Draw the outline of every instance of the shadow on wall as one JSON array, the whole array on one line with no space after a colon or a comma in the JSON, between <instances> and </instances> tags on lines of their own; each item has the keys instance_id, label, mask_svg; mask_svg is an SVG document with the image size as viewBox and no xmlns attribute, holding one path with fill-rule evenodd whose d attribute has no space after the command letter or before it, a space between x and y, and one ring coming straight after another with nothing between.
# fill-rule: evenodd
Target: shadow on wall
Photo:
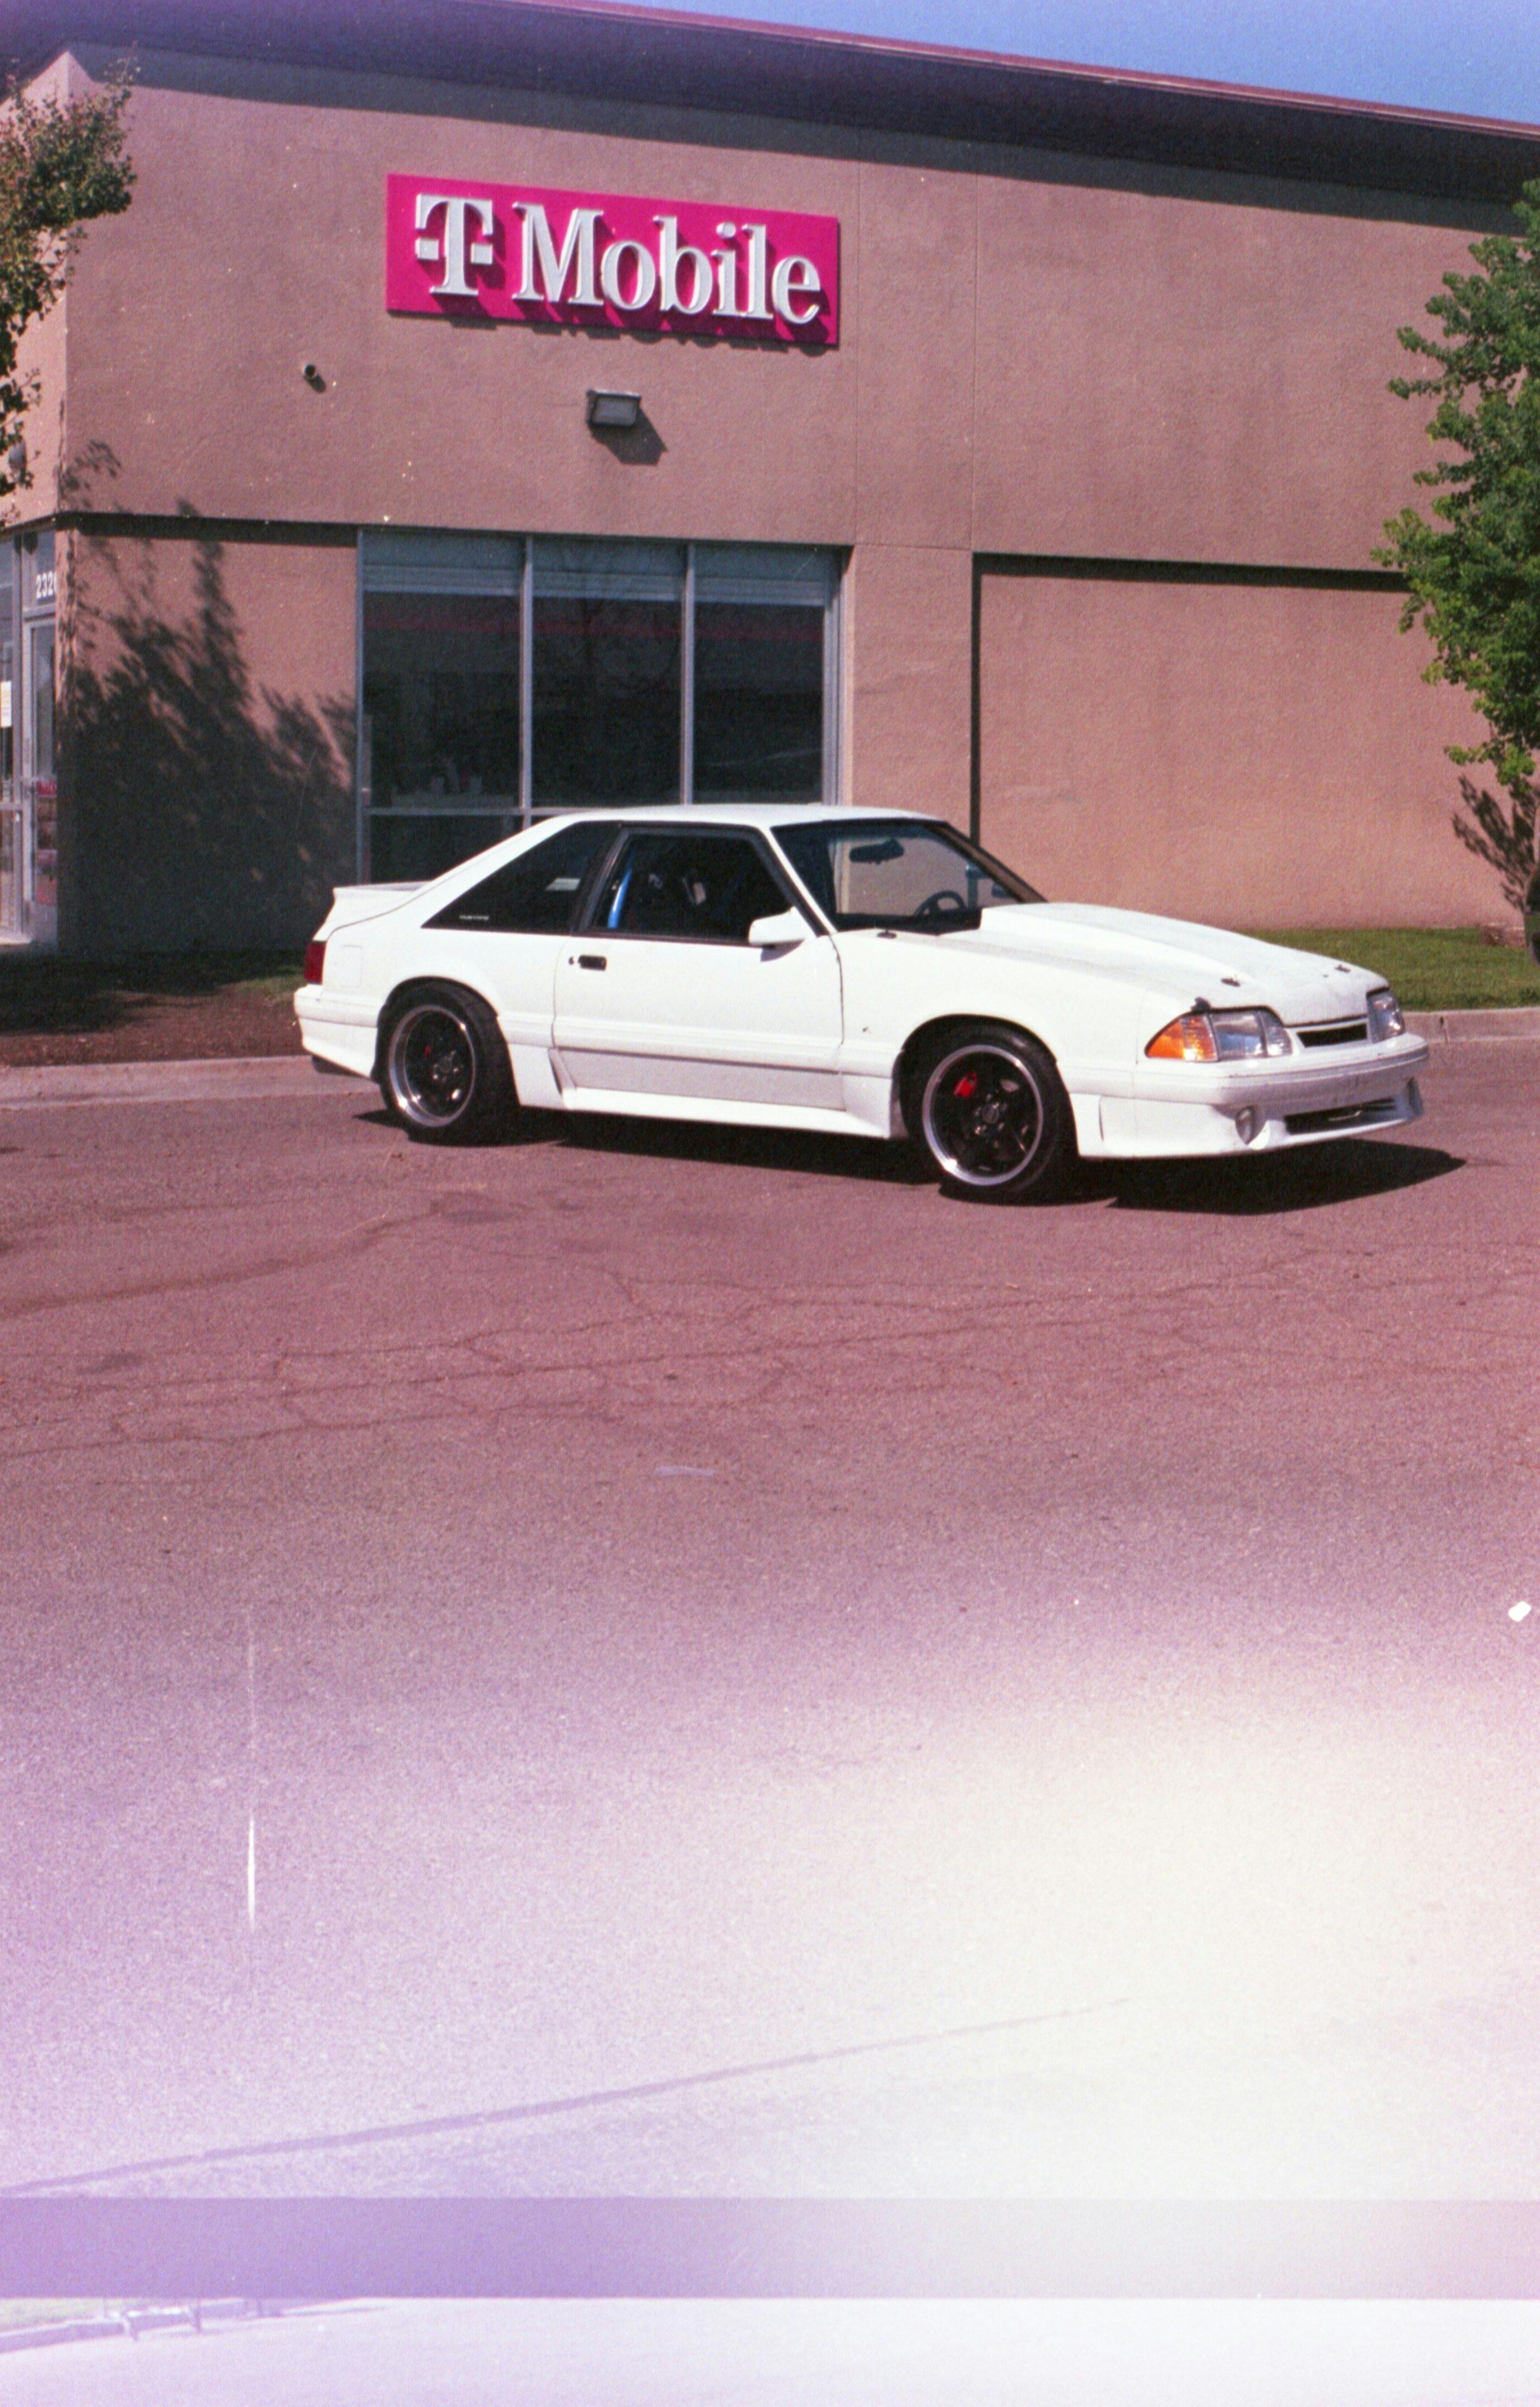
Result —
<instances>
[{"instance_id":1,"label":"shadow on wall","mask_svg":"<svg viewBox=\"0 0 1540 2407\"><path fill-rule=\"evenodd\" d=\"M68 788L74 801L65 824L65 946L95 957L141 950L284 947L305 941L325 912L333 886L354 873L353 705L349 696L300 699L255 683L243 655L239 625L226 585L223 546L207 538L194 543L192 607L174 614L159 606L156 562L149 543L80 536L85 575L71 583L83 596L64 634ZM107 579L117 585L114 607L100 608L92 597Z\"/></svg>"},{"instance_id":2,"label":"shadow on wall","mask_svg":"<svg viewBox=\"0 0 1540 2407\"><path fill-rule=\"evenodd\" d=\"M1540 790L1521 780L1508 789L1505 803L1464 776L1460 780L1464 817L1458 809L1450 820L1457 838L1470 851L1498 872L1505 900L1516 912L1524 912L1528 890L1537 865L1537 820L1540 817Z\"/></svg>"}]
</instances>

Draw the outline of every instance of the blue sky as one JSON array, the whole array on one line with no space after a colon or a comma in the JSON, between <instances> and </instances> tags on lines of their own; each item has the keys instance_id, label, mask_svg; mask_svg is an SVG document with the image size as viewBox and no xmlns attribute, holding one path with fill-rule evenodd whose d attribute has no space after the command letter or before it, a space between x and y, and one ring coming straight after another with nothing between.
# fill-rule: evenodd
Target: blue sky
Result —
<instances>
[{"instance_id":1,"label":"blue sky","mask_svg":"<svg viewBox=\"0 0 1540 2407\"><path fill-rule=\"evenodd\" d=\"M1010 51L1031 56L1179 74L1540 123L1540 0L663 0L673 7Z\"/></svg>"}]
</instances>

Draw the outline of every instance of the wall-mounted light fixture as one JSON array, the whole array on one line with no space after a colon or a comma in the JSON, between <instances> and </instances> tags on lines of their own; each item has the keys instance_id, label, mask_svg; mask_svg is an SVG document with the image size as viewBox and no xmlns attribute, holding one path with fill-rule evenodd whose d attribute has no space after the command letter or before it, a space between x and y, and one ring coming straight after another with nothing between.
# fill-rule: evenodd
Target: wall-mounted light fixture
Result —
<instances>
[{"instance_id":1,"label":"wall-mounted light fixture","mask_svg":"<svg viewBox=\"0 0 1540 2407\"><path fill-rule=\"evenodd\" d=\"M587 393L586 420L591 427L605 429L634 429L638 423L641 412L641 396L634 392L600 391L590 389Z\"/></svg>"},{"instance_id":2,"label":"wall-mounted light fixture","mask_svg":"<svg viewBox=\"0 0 1540 2407\"><path fill-rule=\"evenodd\" d=\"M317 363L313 362L307 362L302 364L301 370L302 377L313 391L324 392L326 388L324 376Z\"/></svg>"}]
</instances>

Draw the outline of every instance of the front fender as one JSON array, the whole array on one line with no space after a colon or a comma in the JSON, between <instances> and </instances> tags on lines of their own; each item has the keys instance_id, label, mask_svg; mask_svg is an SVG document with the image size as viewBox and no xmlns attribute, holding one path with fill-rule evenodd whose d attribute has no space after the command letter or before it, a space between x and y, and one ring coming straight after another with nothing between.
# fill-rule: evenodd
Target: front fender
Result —
<instances>
[{"instance_id":1,"label":"front fender","mask_svg":"<svg viewBox=\"0 0 1540 2407\"><path fill-rule=\"evenodd\" d=\"M1070 1093L1132 1094L1140 1029L1148 1000L1148 980L1066 961L1043 962L977 948L948 950L953 940L863 931L840 939L845 988L845 1065L855 1075L891 1076L907 1046L928 1024L948 1018L1003 1019L1033 1035L1049 1051Z\"/></svg>"}]
</instances>

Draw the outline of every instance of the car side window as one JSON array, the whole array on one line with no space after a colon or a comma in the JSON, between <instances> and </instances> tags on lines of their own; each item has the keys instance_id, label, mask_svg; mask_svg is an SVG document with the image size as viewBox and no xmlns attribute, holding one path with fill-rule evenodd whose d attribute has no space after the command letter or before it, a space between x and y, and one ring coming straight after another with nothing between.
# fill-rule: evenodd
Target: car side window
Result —
<instances>
[{"instance_id":1,"label":"car side window","mask_svg":"<svg viewBox=\"0 0 1540 2407\"><path fill-rule=\"evenodd\" d=\"M430 927L511 933L564 933L569 929L580 890L591 868L616 834L613 821L579 821L563 828L461 895L426 923Z\"/></svg>"},{"instance_id":2,"label":"car side window","mask_svg":"<svg viewBox=\"0 0 1540 2407\"><path fill-rule=\"evenodd\" d=\"M791 899L751 840L744 836L704 832L675 834L640 832L630 837L606 876L589 919L592 928L641 936L745 944L753 920L788 909Z\"/></svg>"}]
</instances>

